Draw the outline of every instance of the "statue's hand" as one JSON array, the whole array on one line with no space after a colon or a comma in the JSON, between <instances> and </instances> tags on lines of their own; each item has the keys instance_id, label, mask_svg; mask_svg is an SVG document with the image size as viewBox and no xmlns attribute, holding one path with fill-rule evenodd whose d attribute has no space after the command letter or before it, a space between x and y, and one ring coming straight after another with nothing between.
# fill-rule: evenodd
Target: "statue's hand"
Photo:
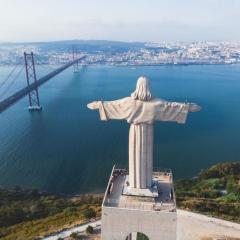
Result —
<instances>
[{"instance_id":1,"label":"statue's hand","mask_svg":"<svg viewBox=\"0 0 240 240\"><path fill-rule=\"evenodd\" d=\"M96 101L92 102L88 104L87 105L88 108L92 110L97 109L99 109L100 103L100 101Z\"/></svg>"},{"instance_id":2,"label":"statue's hand","mask_svg":"<svg viewBox=\"0 0 240 240\"><path fill-rule=\"evenodd\" d=\"M191 112L197 112L201 110L202 108L202 107L194 103L190 103L189 110Z\"/></svg>"}]
</instances>

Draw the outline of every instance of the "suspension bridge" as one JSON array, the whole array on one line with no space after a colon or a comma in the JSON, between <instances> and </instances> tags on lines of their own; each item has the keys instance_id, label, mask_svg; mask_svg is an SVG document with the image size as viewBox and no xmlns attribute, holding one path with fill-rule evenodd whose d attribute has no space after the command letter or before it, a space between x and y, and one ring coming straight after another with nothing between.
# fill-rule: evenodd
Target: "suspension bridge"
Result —
<instances>
[{"instance_id":1,"label":"suspension bridge","mask_svg":"<svg viewBox=\"0 0 240 240\"><path fill-rule=\"evenodd\" d=\"M0 113L1 113L16 103L21 99L28 95L29 101L29 110L41 110L42 108L40 104L38 89L39 87L48 81L68 68L73 66L74 72L77 72L79 69L79 63L86 58L86 55L79 57L78 56L77 52L73 51L73 59L69 62L58 68L53 70L49 73L38 79L37 80L36 72L34 56L33 52L29 53L24 52L24 63L14 78L11 78L17 66L12 70L9 74L0 84L0 88L7 82L11 79L11 81L10 86L13 84L23 71L25 69L26 78L27 86L20 89L15 92L6 98L0 101Z\"/></svg>"}]
</instances>

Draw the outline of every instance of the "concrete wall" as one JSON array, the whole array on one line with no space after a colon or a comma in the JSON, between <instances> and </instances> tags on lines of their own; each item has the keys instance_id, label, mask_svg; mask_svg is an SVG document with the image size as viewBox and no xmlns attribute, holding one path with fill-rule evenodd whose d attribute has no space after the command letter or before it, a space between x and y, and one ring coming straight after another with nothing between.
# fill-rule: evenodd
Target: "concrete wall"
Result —
<instances>
[{"instance_id":1,"label":"concrete wall","mask_svg":"<svg viewBox=\"0 0 240 240\"><path fill-rule=\"evenodd\" d=\"M140 232L145 234L151 240L176 240L177 218L176 212L166 212L146 211L115 208L105 207L103 205L102 212L102 225L101 229L102 233L102 240L125 240L128 235L133 232Z\"/></svg>"}]
</instances>

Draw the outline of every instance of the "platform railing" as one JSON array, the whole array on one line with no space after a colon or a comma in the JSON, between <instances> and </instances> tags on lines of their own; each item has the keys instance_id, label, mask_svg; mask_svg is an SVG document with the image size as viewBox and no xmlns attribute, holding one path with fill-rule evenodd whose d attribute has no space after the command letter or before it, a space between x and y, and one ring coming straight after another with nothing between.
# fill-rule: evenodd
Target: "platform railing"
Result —
<instances>
[{"instance_id":1,"label":"platform railing","mask_svg":"<svg viewBox=\"0 0 240 240\"><path fill-rule=\"evenodd\" d=\"M107 198L105 202L105 206L111 207L115 207L129 209L147 210L156 211L174 211L175 208L172 203L162 203L164 204L159 203L151 202L153 203L142 202L126 201L119 201L115 199L109 199Z\"/></svg>"}]
</instances>

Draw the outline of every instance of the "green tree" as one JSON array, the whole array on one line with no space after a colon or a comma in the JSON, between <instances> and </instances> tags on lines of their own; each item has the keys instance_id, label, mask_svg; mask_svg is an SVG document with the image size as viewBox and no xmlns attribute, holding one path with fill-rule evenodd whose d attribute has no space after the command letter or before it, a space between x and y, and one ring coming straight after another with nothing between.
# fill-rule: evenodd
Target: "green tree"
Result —
<instances>
[{"instance_id":1,"label":"green tree","mask_svg":"<svg viewBox=\"0 0 240 240\"><path fill-rule=\"evenodd\" d=\"M95 218L96 217L96 213L94 209L90 208L86 209L83 213L84 218L88 219Z\"/></svg>"},{"instance_id":2,"label":"green tree","mask_svg":"<svg viewBox=\"0 0 240 240\"><path fill-rule=\"evenodd\" d=\"M228 177L227 180L227 185L226 186L228 193L233 193L235 189L234 186L235 185L234 176L232 175Z\"/></svg>"},{"instance_id":3,"label":"green tree","mask_svg":"<svg viewBox=\"0 0 240 240\"><path fill-rule=\"evenodd\" d=\"M149 239L145 234L141 233L137 233L137 240L149 240Z\"/></svg>"},{"instance_id":4,"label":"green tree","mask_svg":"<svg viewBox=\"0 0 240 240\"><path fill-rule=\"evenodd\" d=\"M92 226L89 225L86 229L86 233L89 234L93 234L94 230Z\"/></svg>"},{"instance_id":5,"label":"green tree","mask_svg":"<svg viewBox=\"0 0 240 240\"><path fill-rule=\"evenodd\" d=\"M74 240L79 239L79 237L77 233L75 232L74 232L70 234L70 238L72 239L76 239Z\"/></svg>"}]
</instances>

